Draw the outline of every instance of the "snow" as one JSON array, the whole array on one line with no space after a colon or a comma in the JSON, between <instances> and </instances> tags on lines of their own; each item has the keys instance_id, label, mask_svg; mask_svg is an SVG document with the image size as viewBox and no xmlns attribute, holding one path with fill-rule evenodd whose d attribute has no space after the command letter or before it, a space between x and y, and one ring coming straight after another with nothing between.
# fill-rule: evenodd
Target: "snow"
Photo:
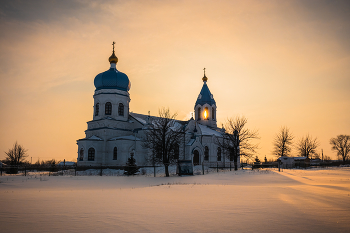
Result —
<instances>
[{"instance_id":1,"label":"snow","mask_svg":"<svg viewBox=\"0 0 350 233\"><path fill-rule=\"evenodd\" d=\"M148 124L147 123L146 121L138 117L134 117L136 116L133 117L144 125Z\"/></svg>"},{"instance_id":2,"label":"snow","mask_svg":"<svg viewBox=\"0 0 350 233\"><path fill-rule=\"evenodd\" d=\"M350 232L350 167L333 169L284 170L280 173L276 170L251 170L223 171L216 173L215 168L210 174L180 177L174 176L168 177L130 176L44 176L37 174L26 176L0 176L0 216L1 232Z\"/></svg>"},{"instance_id":3,"label":"snow","mask_svg":"<svg viewBox=\"0 0 350 233\"><path fill-rule=\"evenodd\" d=\"M201 124L198 124L200 128L202 135L215 135L219 137L222 137L222 135L218 132L209 128L208 127Z\"/></svg>"},{"instance_id":4,"label":"snow","mask_svg":"<svg viewBox=\"0 0 350 233\"><path fill-rule=\"evenodd\" d=\"M94 135L90 137L87 139L94 140L102 140L102 139Z\"/></svg>"},{"instance_id":5,"label":"snow","mask_svg":"<svg viewBox=\"0 0 350 233\"><path fill-rule=\"evenodd\" d=\"M136 137L133 135L129 135L127 136L120 136L109 139L109 141L118 140L130 140L137 141L141 141L141 139Z\"/></svg>"}]
</instances>

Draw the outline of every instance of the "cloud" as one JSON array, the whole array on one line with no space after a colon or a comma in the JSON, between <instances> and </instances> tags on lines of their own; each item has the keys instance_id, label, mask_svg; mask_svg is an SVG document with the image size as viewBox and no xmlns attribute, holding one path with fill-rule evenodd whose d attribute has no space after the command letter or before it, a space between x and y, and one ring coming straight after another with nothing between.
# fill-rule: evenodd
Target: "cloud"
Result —
<instances>
[{"instance_id":1,"label":"cloud","mask_svg":"<svg viewBox=\"0 0 350 233\"><path fill-rule=\"evenodd\" d=\"M14 0L8 1L0 1L0 20L5 21L12 20L26 22L43 22L49 24L56 21L61 21L62 19L71 18L80 19L90 21L94 21L100 16L107 14L109 13L104 10L102 6L111 1L101 1L97 5L95 1L66 0L33 0L29 1L23 0ZM87 17L92 16L94 17Z\"/></svg>"}]
</instances>

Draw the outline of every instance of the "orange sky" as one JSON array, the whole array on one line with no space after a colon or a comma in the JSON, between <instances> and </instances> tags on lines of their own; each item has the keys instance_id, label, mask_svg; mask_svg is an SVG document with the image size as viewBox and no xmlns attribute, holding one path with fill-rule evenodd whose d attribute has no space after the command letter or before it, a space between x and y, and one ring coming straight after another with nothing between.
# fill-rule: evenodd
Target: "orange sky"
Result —
<instances>
[{"instance_id":1,"label":"orange sky","mask_svg":"<svg viewBox=\"0 0 350 233\"><path fill-rule=\"evenodd\" d=\"M85 137L86 122L92 119L93 107L94 77L109 68L108 58L111 54L111 42L116 41L117 68L128 75L132 84L130 92L131 98L130 110L137 113L156 115L160 107L169 107L172 112L178 112L178 119L188 119L202 85L203 68L205 67L209 86L218 106L217 116L220 126L229 117L243 115L248 118L248 127L260 130L259 157L272 158L273 138L282 125L289 127L297 140L308 133L320 141L319 151L323 148L324 154L336 159L335 153L330 150L329 139L339 134L350 134L350 30L350 1L299 1L102 1L98 3L86 1L1 1L0 6L0 105L1 112L0 125L0 159L6 158L4 152L10 148L16 140L26 148L33 161L45 159L75 160L77 153L76 140Z\"/></svg>"}]
</instances>

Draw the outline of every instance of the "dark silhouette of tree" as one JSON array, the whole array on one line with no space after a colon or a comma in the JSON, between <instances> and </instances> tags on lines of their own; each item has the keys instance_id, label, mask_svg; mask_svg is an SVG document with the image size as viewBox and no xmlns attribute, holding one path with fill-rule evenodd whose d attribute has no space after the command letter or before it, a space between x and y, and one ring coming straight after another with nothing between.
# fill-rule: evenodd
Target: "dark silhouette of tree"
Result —
<instances>
[{"instance_id":1,"label":"dark silhouette of tree","mask_svg":"<svg viewBox=\"0 0 350 233\"><path fill-rule=\"evenodd\" d=\"M238 169L237 162L239 156L243 156L249 158L251 158L256 152L258 145L251 142L252 139L259 139L258 132L257 130L251 130L246 128L247 121L247 117L241 116L243 117L229 118L224 126L225 132L222 138L217 138L216 143L226 152L226 156L232 161L234 162L234 169L236 170Z\"/></svg>"},{"instance_id":2,"label":"dark silhouette of tree","mask_svg":"<svg viewBox=\"0 0 350 233\"><path fill-rule=\"evenodd\" d=\"M309 156L315 154L316 152L316 148L318 147L319 143L316 137L313 139L309 134L304 137L301 138L297 144L297 149L299 152L300 156L303 156L309 158Z\"/></svg>"},{"instance_id":3,"label":"dark silhouette of tree","mask_svg":"<svg viewBox=\"0 0 350 233\"><path fill-rule=\"evenodd\" d=\"M11 150L10 148L9 151L4 153L7 155L6 161L11 165L17 165L23 163L26 157L28 157L27 152L27 150L21 145L16 142L18 141L16 141Z\"/></svg>"},{"instance_id":4,"label":"dark silhouette of tree","mask_svg":"<svg viewBox=\"0 0 350 233\"><path fill-rule=\"evenodd\" d=\"M254 164L259 164L257 165L261 164L261 162L259 158L258 157L257 155L255 158L255 160Z\"/></svg>"},{"instance_id":5,"label":"dark silhouette of tree","mask_svg":"<svg viewBox=\"0 0 350 233\"><path fill-rule=\"evenodd\" d=\"M146 135L143 145L145 148L149 148L152 152L152 163L162 163L165 167L165 173L166 177L169 177L169 172L168 168L170 164L175 164L177 159L177 153L178 147L184 134L184 130L182 125L175 120L176 114L171 114L169 108L161 108L159 111L159 117L152 119L152 123L146 131L145 135Z\"/></svg>"},{"instance_id":6,"label":"dark silhouette of tree","mask_svg":"<svg viewBox=\"0 0 350 233\"><path fill-rule=\"evenodd\" d=\"M349 159L350 153L350 136L348 135L339 135L335 138L331 138L330 141L330 145L331 143L332 147L331 149L337 152L337 154L338 158L342 158L343 162L344 162Z\"/></svg>"},{"instance_id":7,"label":"dark silhouette of tree","mask_svg":"<svg viewBox=\"0 0 350 233\"><path fill-rule=\"evenodd\" d=\"M286 156L290 156L290 153L292 149L292 141L294 138L294 136L292 135L287 127L282 127L279 133L277 134L276 135L274 141L274 148L273 152L277 157Z\"/></svg>"},{"instance_id":8,"label":"dark silhouette of tree","mask_svg":"<svg viewBox=\"0 0 350 233\"><path fill-rule=\"evenodd\" d=\"M130 157L129 157L125 167L124 168L124 174L128 176L133 175L135 175L138 171L139 173L139 168L137 167L135 158L132 156L134 156L132 152Z\"/></svg>"}]
</instances>

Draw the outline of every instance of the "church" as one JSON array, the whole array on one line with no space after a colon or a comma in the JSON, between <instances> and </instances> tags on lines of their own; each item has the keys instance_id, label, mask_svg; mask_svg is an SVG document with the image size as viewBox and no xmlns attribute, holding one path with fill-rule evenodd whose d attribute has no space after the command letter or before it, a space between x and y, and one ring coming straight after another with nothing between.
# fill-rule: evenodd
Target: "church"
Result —
<instances>
[{"instance_id":1,"label":"church","mask_svg":"<svg viewBox=\"0 0 350 233\"><path fill-rule=\"evenodd\" d=\"M144 147L145 131L147 127L156 117L131 112L129 108L131 83L128 76L120 71L116 67L118 60L115 54L113 42L113 50L112 54L109 58L110 68L106 71L99 74L94 78L95 91L93 96L94 102L93 115L93 119L87 123L87 130L85 130L85 138L77 140L78 149L77 166L124 166L130 156L134 156L137 166L143 166L150 165L148 161L150 154L150 150ZM197 99L194 104L194 117L186 121L175 120L177 124L181 124L186 130L183 142L178 147L176 157L180 160L192 161L193 165L203 164L207 166L227 166L233 160L224 155L224 151L216 142L217 138L221 138L225 130L217 127L217 106L207 84L208 80L204 70L203 85ZM240 160L238 157L238 164Z\"/></svg>"}]
</instances>

